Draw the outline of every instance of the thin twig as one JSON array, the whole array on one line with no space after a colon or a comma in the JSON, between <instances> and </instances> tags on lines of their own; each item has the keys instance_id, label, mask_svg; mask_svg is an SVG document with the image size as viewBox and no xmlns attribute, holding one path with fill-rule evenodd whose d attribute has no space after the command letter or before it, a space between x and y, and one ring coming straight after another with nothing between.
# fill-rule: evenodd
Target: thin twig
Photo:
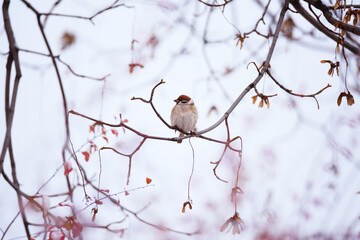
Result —
<instances>
[{"instance_id":1,"label":"thin twig","mask_svg":"<svg viewBox=\"0 0 360 240\"><path fill-rule=\"evenodd\" d=\"M219 120L215 123L209 127L203 130L196 132L197 136L203 134L212 130L221 124L231 113L237 106L243 98L262 78L265 73L269 67L270 61L272 57L280 32L286 11L288 10L289 0L285 0L283 7L278 20L275 32L273 36L273 38L272 43L268 52L267 57L263 66L257 78L245 88L242 92L229 108Z\"/></svg>"},{"instance_id":2,"label":"thin twig","mask_svg":"<svg viewBox=\"0 0 360 240\"><path fill-rule=\"evenodd\" d=\"M231 0L225 0L224 3L220 4L212 4L205 2L201 0L198 0L198 1L207 6L212 7L224 7L229 3L233 1Z\"/></svg>"},{"instance_id":3,"label":"thin twig","mask_svg":"<svg viewBox=\"0 0 360 240\"><path fill-rule=\"evenodd\" d=\"M190 191L191 181L193 176L195 163L195 153L194 148L191 142L191 138L189 138L189 143L192 150L192 164L191 171L188 181L188 200L191 204L192 201L190 195Z\"/></svg>"},{"instance_id":4,"label":"thin twig","mask_svg":"<svg viewBox=\"0 0 360 240\"><path fill-rule=\"evenodd\" d=\"M70 72L74 75L81 78L85 78L98 81L103 81L108 77L112 74L108 74L102 77L94 77L81 74L78 73L74 71L70 65L61 59L59 55L56 55L55 58L66 67L67 67ZM24 52L38 55L46 57L50 57L51 59L51 55L49 54L39 52L26 49L18 48L18 50Z\"/></svg>"},{"instance_id":5,"label":"thin twig","mask_svg":"<svg viewBox=\"0 0 360 240\"><path fill-rule=\"evenodd\" d=\"M267 73L272 80L282 89L286 92L290 94L291 95L304 98L305 97L315 98L314 99L317 104L317 108L319 109L320 107L318 101L316 97L316 95L318 95L324 91L326 89L332 86L329 84L323 88L321 89L317 92L313 94L300 94L292 92L293 91L285 87L276 80L274 76L273 76L269 70L268 69Z\"/></svg>"}]
</instances>

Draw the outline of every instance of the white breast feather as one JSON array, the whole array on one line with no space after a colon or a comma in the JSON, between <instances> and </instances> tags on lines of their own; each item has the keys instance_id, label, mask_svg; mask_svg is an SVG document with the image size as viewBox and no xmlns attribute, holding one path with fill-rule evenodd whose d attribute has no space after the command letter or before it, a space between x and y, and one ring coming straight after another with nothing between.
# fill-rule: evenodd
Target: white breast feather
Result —
<instances>
[{"instance_id":1,"label":"white breast feather","mask_svg":"<svg viewBox=\"0 0 360 240\"><path fill-rule=\"evenodd\" d=\"M173 108L171 116L171 124L172 126L176 126L186 132L190 132L191 131L195 128L197 120L197 111L195 106L191 105L177 105Z\"/></svg>"}]
</instances>

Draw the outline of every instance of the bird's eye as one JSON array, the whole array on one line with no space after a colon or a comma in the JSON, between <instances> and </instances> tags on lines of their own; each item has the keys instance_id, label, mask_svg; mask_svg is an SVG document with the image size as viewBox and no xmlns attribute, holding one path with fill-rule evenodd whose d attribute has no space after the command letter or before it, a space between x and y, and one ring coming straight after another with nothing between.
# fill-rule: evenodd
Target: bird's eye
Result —
<instances>
[{"instance_id":1,"label":"bird's eye","mask_svg":"<svg viewBox=\"0 0 360 240\"><path fill-rule=\"evenodd\" d=\"M181 100L181 103L187 103L187 101L185 100Z\"/></svg>"}]
</instances>

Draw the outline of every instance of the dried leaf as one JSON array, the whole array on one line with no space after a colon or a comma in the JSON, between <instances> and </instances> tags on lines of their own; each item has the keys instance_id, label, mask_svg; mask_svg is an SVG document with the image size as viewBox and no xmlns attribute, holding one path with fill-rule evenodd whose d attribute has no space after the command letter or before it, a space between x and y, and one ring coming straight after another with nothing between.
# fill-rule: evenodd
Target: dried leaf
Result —
<instances>
[{"instance_id":1,"label":"dried leaf","mask_svg":"<svg viewBox=\"0 0 360 240\"><path fill-rule=\"evenodd\" d=\"M267 106L268 109L270 105L269 102L269 101L267 97L263 99L265 100L264 101Z\"/></svg>"},{"instance_id":2,"label":"dried leaf","mask_svg":"<svg viewBox=\"0 0 360 240\"><path fill-rule=\"evenodd\" d=\"M94 222L96 218L96 214L98 213L98 209L99 208L96 207L92 208L91 212L93 213L92 220L92 222Z\"/></svg>"},{"instance_id":3,"label":"dried leaf","mask_svg":"<svg viewBox=\"0 0 360 240\"><path fill-rule=\"evenodd\" d=\"M95 144L91 144L90 147L90 155L92 152L92 150L95 151L99 150L98 149L97 145Z\"/></svg>"},{"instance_id":4,"label":"dried leaf","mask_svg":"<svg viewBox=\"0 0 360 240\"><path fill-rule=\"evenodd\" d=\"M253 99L252 102L254 105L256 101L258 96L256 95L251 98Z\"/></svg>"},{"instance_id":5,"label":"dried leaf","mask_svg":"<svg viewBox=\"0 0 360 240\"><path fill-rule=\"evenodd\" d=\"M238 39L236 44L236 48L239 44L240 42L240 50L242 49L244 40L249 37L244 35L246 34L243 35L245 36L241 36L241 34L239 33L235 35L235 40Z\"/></svg>"},{"instance_id":6,"label":"dried leaf","mask_svg":"<svg viewBox=\"0 0 360 240\"><path fill-rule=\"evenodd\" d=\"M63 50L69 47L74 44L76 38L74 34L69 32L65 32L65 34L64 32L61 38L62 45L61 50Z\"/></svg>"},{"instance_id":7,"label":"dried leaf","mask_svg":"<svg viewBox=\"0 0 360 240\"><path fill-rule=\"evenodd\" d=\"M106 136L106 130L104 126L103 125L101 131L102 135Z\"/></svg>"},{"instance_id":8,"label":"dried leaf","mask_svg":"<svg viewBox=\"0 0 360 240\"><path fill-rule=\"evenodd\" d=\"M264 104L264 100L262 98L258 106L258 107L262 108Z\"/></svg>"},{"instance_id":9,"label":"dried leaf","mask_svg":"<svg viewBox=\"0 0 360 240\"><path fill-rule=\"evenodd\" d=\"M227 228L232 220L230 219L232 218L229 219L221 226L220 231L223 232L226 228L227 230Z\"/></svg>"},{"instance_id":10,"label":"dried leaf","mask_svg":"<svg viewBox=\"0 0 360 240\"><path fill-rule=\"evenodd\" d=\"M70 161L65 161L64 164L64 175L66 176L70 175L69 174L73 169Z\"/></svg>"},{"instance_id":11,"label":"dried leaf","mask_svg":"<svg viewBox=\"0 0 360 240\"><path fill-rule=\"evenodd\" d=\"M344 20L344 21L346 24L350 21L351 17L351 10L349 10L345 13Z\"/></svg>"},{"instance_id":12,"label":"dried leaf","mask_svg":"<svg viewBox=\"0 0 360 240\"><path fill-rule=\"evenodd\" d=\"M348 94L346 96L347 100L347 104L350 106L354 104L354 98L350 92L348 92Z\"/></svg>"},{"instance_id":13,"label":"dried leaf","mask_svg":"<svg viewBox=\"0 0 360 240\"><path fill-rule=\"evenodd\" d=\"M291 17L288 17L283 23L281 27L281 30L284 35L288 38L292 38L293 36L293 29L295 28L295 24Z\"/></svg>"},{"instance_id":14,"label":"dried leaf","mask_svg":"<svg viewBox=\"0 0 360 240\"><path fill-rule=\"evenodd\" d=\"M328 75L331 75L332 77L333 73L333 68L330 68L328 72Z\"/></svg>"},{"instance_id":15,"label":"dried leaf","mask_svg":"<svg viewBox=\"0 0 360 240\"><path fill-rule=\"evenodd\" d=\"M89 152L84 151L84 152L81 153L84 155L85 158L85 161L89 161L90 156Z\"/></svg>"},{"instance_id":16,"label":"dried leaf","mask_svg":"<svg viewBox=\"0 0 360 240\"><path fill-rule=\"evenodd\" d=\"M114 134L117 138L118 136L118 131L115 129L111 129L111 133Z\"/></svg>"},{"instance_id":17,"label":"dried leaf","mask_svg":"<svg viewBox=\"0 0 360 240\"><path fill-rule=\"evenodd\" d=\"M188 201L186 202L184 202L183 205L182 209L182 213L185 213L186 206L188 205L190 210L192 210L192 206L190 202Z\"/></svg>"},{"instance_id":18,"label":"dried leaf","mask_svg":"<svg viewBox=\"0 0 360 240\"><path fill-rule=\"evenodd\" d=\"M239 216L237 212L235 212L234 216L230 217L221 227L220 230L222 232L226 230L229 227L229 231L230 231L232 227L232 233L235 234L240 234L244 227L244 222ZM230 225L230 228L229 226Z\"/></svg>"},{"instance_id":19,"label":"dried leaf","mask_svg":"<svg viewBox=\"0 0 360 240\"><path fill-rule=\"evenodd\" d=\"M346 29L342 28L341 35L344 36L345 34L345 30Z\"/></svg>"},{"instance_id":20,"label":"dried leaf","mask_svg":"<svg viewBox=\"0 0 360 240\"><path fill-rule=\"evenodd\" d=\"M351 103L351 106L354 102L353 96L350 93L349 91L349 93L341 92L338 97L337 102L337 103L339 107L342 101L342 98L345 97L347 98L347 102L349 106Z\"/></svg>"},{"instance_id":21,"label":"dried leaf","mask_svg":"<svg viewBox=\"0 0 360 240\"><path fill-rule=\"evenodd\" d=\"M342 101L342 95L340 94L337 99L337 105L340 106Z\"/></svg>"},{"instance_id":22,"label":"dried leaf","mask_svg":"<svg viewBox=\"0 0 360 240\"><path fill-rule=\"evenodd\" d=\"M95 123L91 125L90 124L89 131L90 132L91 132L95 133L95 129L96 123Z\"/></svg>"},{"instance_id":23,"label":"dried leaf","mask_svg":"<svg viewBox=\"0 0 360 240\"><path fill-rule=\"evenodd\" d=\"M147 177L146 179L146 183L149 184L152 182L152 179L151 179Z\"/></svg>"}]
</instances>

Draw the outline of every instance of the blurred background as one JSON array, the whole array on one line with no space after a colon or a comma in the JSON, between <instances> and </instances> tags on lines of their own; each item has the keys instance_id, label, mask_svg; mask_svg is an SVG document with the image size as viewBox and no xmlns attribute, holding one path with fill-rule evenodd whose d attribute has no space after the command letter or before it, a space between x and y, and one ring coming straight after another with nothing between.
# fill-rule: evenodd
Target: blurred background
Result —
<instances>
[{"instance_id":1,"label":"blurred background","mask_svg":"<svg viewBox=\"0 0 360 240\"><path fill-rule=\"evenodd\" d=\"M358 138L360 130L358 57L346 50L348 65L346 84L355 98L355 104L349 107L344 99L339 107L336 100L344 89L346 69L344 57L336 52L336 44L314 28L298 14L288 11L285 20L288 25L282 29L271 63L271 72L281 84L295 93L312 95L331 83L331 87L316 96L319 106L314 98L303 98L290 95L278 87L266 74L257 86L258 92L277 96L269 98L270 107L258 107L260 100L253 104L254 89L250 91L231 114L228 120L231 137L241 136L243 143L243 153L238 185L245 192L238 197L237 210L244 223L244 228L240 235L220 231L221 226L234 214L234 204L231 200L231 190L235 186L239 155L228 150L217 170L218 175L229 183L220 182L213 174L214 162L220 159L224 145L197 138L190 138L194 151L194 171L190 186L192 210L181 211L184 202L188 201L188 182L192 167L193 155L188 139L181 143L148 139L132 157L130 183L126 185L129 159L110 150L101 150L101 177L99 152L93 150L87 162L82 152L89 152L91 144L112 147L127 155L135 150L142 138L126 129L106 127L106 140L101 133L101 127L96 127L95 133L88 131L93 121L69 114L70 139L87 176L97 186L101 178L100 189L108 189L120 203L135 213L150 225L106 199L99 206L94 223L91 203L85 200L80 171L70 152L65 155L74 170L69 173L70 184L75 187L73 204L79 222L83 224L82 239L349 239L357 239L359 231L360 151ZM233 1L223 7L210 7L198 1L139 0L131 1L95 1L79 0L45 1L29 1L38 11L89 17L99 12L92 20L65 16L42 16L45 32L55 56L60 56L59 68L69 109L108 123L119 123L119 113L129 126L144 134L170 138L178 135L162 123L147 103L131 100L133 96L149 99L152 88L162 79L166 82L156 89L153 102L162 117L170 123L170 113L176 98L184 93L194 100L199 112L197 129L202 130L213 124L223 115L238 96L258 75L254 62L260 67L267 55L272 39L263 37L274 32L283 1ZM13 147L21 189L29 195L47 196L54 216L71 216L71 208L58 206L60 202L70 202L66 194L67 188L61 151L66 137L63 103L56 74L50 58L24 50L48 54L34 13L21 1L11 1L9 12L17 46L25 51L19 51L22 73L12 131ZM1 196L0 201L0 229L4 234L3 239L27 239L19 213L16 192L2 179L0 185ZM8 43L1 17L0 41L1 89L5 89L5 68L7 59ZM224 142L227 138L226 126L222 124L204 135ZM30 223L44 224L42 214L30 204L26 209ZM339 74L328 75L329 64L322 64L321 60L340 61ZM34 239L43 239L44 226L30 225ZM244 39L241 50L235 35L253 31L257 23L258 34L254 32ZM5 115L1 114L0 132L3 140L6 130ZM87 193L93 200L97 198L98 192L86 185ZM9 157L5 156L4 171L11 173ZM183 233L158 229L152 225L167 227ZM238 141L233 144L238 150L241 146ZM0 97L0 105L4 106L4 97ZM265 17L259 22L267 6Z\"/></svg>"}]
</instances>

